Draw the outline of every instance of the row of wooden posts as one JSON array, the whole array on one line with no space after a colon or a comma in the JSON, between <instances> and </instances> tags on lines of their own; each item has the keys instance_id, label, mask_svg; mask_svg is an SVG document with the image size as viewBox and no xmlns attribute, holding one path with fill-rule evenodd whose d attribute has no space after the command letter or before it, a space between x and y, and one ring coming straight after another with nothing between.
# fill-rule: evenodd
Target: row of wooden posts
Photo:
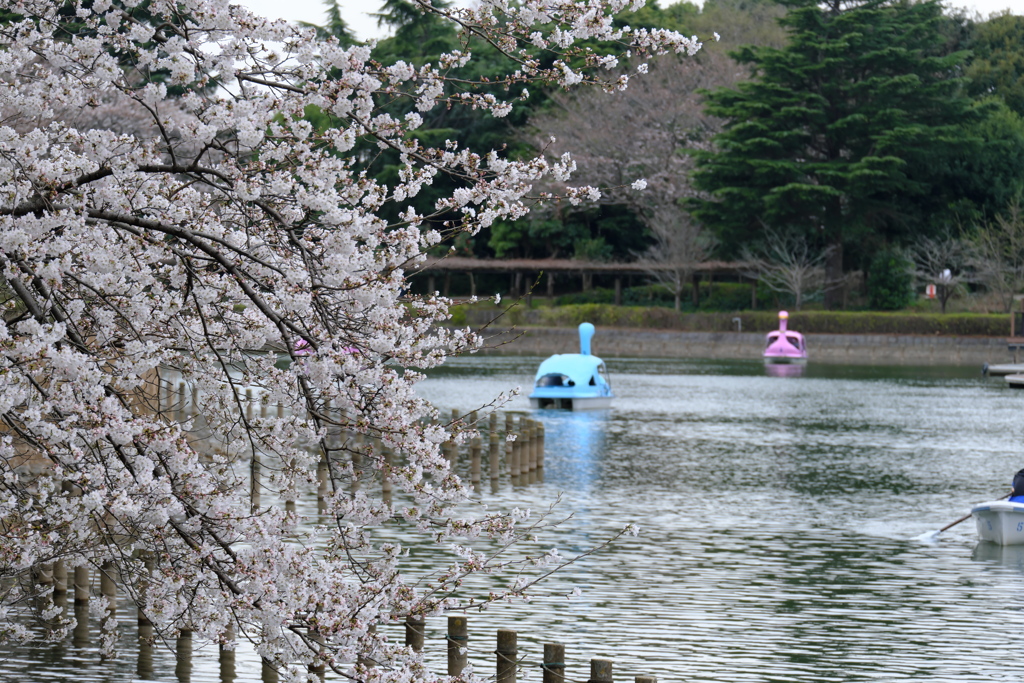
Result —
<instances>
[{"instance_id":1,"label":"row of wooden posts","mask_svg":"<svg viewBox=\"0 0 1024 683\"><path fill-rule=\"evenodd\" d=\"M540 662L529 662L526 653L520 651L517 631L500 628L497 632L495 655L495 683L516 683L520 675L533 666L542 671L542 683L562 683L581 680L570 675L571 668L566 656L565 644L559 643L543 643L543 656ZM467 616L447 616L447 633L443 636L447 651L447 674L452 677L463 673L469 663L470 637ZM138 612L139 647L137 672L140 678L148 679L154 676L154 629L140 608ZM84 575L76 570L74 610L77 624L73 634L73 644L85 647L89 642L88 584L80 581ZM181 631L175 640L175 675L180 683L189 683L193 668L193 640L191 631ZM426 621L423 617L411 616L405 620L405 645L419 653L423 653L426 642ZM589 677L585 683L614 683L613 659L593 658L589 660ZM221 683L234 683L236 679L236 654L234 649L220 646L218 656ZM101 593L112 602L115 598L111 573L101 570ZM267 662L262 661L261 683L279 683L278 671ZM326 667L321 664L309 665L309 671L322 681L326 680ZM68 593L57 591L58 581L54 593L54 600L59 605L66 606ZM634 683L657 683L656 676L634 675ZM359 659L360 666L371 667L375 664L367 659ZM114 617L112 608L108 618Z\"/></svg>"},{"instance_id":2,"label":"row of wooden posts","mask_svg":"<svg viewBox=\"0 0 1024 683\"><path fill-rule=\"evenodd\" d=\"M487 475L492 493L497 492L503 476L507 476L513 485L523 485L543 481L545 454L545 431L543 423L521 413L505 412L503 424L497 411L491 411L483 421L475 411L463 415L454 409L451 413L451 423L459 422L478 431L480 435L472 438L463 448L453 441L445 442L441 448L453 471L467 475L474 492L481 493L483 486L485 461L488 468ZM353 469L362 471L363 452L380 453L385 462L381 485L385 503L392 500L392 484L385 473L393 464L395 453L375 438L368 441L361 435L328 430L328 450L340 450L344 444L351 453ZM176 382L164 381L159 406L175 421L184 422L196 415L196 403L186 382L180 380ZM253 389L246 389L244 396L246 419L251 421L257 415L267 417L272 409L279 418L285 414L282 404L271 406L255 397ZM261 506L261 454L253 453L250 462L250 496L254 512ZM323 456L318 466L318 507L323 512L331 481L331 462ZM469 461L468 472L464 472L460 451L465 451ZM353 493L361 484L356 477L351 483ZM286 509L295 510L295 501L286 501Z\"/></svg>"}]
</instances>

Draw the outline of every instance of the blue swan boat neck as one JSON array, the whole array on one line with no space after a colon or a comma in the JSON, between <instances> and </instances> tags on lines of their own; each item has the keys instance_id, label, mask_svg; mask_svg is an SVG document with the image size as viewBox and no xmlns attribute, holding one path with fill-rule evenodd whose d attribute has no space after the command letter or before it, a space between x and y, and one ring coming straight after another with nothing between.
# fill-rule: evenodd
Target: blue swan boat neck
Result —
<instances>
[{"instance_id":1,"label":"blue swan boat neck","mask_svg":"<svg viewBox=\"0 0 1024 683\"><path fill-rule=\"evenodd\" d=\"M590 353L590 341L595 331L594 324L582 322L579 326L580 344L580 353L552 355L541 363L535 376L533 392L529 396L531 408L540 409L547 408L573 410L605 409L610 407L613 396L604 361Z\"/></svg>"}]
</instances>

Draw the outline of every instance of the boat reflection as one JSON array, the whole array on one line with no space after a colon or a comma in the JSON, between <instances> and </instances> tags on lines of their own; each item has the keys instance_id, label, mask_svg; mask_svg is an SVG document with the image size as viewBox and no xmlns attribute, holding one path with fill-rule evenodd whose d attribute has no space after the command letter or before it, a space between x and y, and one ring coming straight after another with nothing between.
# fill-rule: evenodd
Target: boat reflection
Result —
<instances>
[{"instance_id":1,"label":"boat reflection","mask_svg":"<svg viewBox=\"0 0 1024 683\"><path fill-rule=\"evenodd\" d=\"M765 365L766 375L773 377L799 377L803 375L806 369L806 365L800 364L789 364L767 363Z\"/></svg>"},{"instance_id":2,"label":"boat reflection","mask_svg":"<svg viewBox=\"0 0 1024 683\"><path fill-rule=\"evenodd\" d=\"M543 422L545 430L545 481L560 487L581 490L589 490L597 483L606 448L608 422L611 411L607 409L578 412L566 412L544 411L536 416Z\"/></svg>"},{"instance_id":3,"label":"boat reflection","mask_svg":"<svg viewBox=\"0 0 1024 683\"><path fill-rule=\"evenodd\" d=\"M1004 546L996 543L985 541L980 541L972 552L971 559L975 561L999 564L1019 571L1024 573L1024 545L1014 545Z\"/></svg>"}]
</instances>

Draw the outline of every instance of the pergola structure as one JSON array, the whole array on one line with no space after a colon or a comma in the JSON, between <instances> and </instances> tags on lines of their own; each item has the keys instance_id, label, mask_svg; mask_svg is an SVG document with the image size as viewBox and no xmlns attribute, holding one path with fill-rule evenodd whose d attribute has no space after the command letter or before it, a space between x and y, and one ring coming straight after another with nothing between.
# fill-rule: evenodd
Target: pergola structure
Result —
<instances>
[{"instance_id":1,"label":"pergola structure","mask_svg":"<svg viewBox=\"0 0 1024 683\"><path fill-rule=\"evenodd\" d=\"M547 275L547 296L554 296L554 275L567 274L581 277L583 291L590 290L594 274L614 276L616 305L621 305L622 277L635 275L656 277L658 271L671 272L681 269L679 264L658 264L631 262L622 263L592 262L569 259L482 259L454 256L442 257L431 257L414 269L412 273L423 273L428 279L427 291L436 291L434 277L438 274L449 276L453 273L464 273L469 276L471 295L476 296L475 275L506 273L513 277L510 293L530 295L530 291L523 291L522 283L531 281L542 273ZM750 265L744 262L709 261L695 264L683 264L692 274L695 298L699 290L699 281L703 276L728 276L749 281L756 292L756 280L750 277Z\"/></svg>"}]
</instances>

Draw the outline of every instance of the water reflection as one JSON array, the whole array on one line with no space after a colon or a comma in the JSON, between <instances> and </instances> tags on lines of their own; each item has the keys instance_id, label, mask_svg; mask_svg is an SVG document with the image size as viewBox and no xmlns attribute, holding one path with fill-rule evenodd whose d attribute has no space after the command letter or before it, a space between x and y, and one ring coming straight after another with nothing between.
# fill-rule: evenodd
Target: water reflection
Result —
<instances>
[{"instance_id":1,"label":"water reflection","mask_svg":"<svg viewBox=\"0 0 1024 683\"><path fill-rule=\"evenodd\" d=\"M971 556L973 560L1001 565L1024 574L1024 546L1017 545L1007 546L1002 546L991 542L981 541L974 549Z\"/></svg>"},{"instance_id":2,"label":"water reflection","mask_svg":"<svg viewBox=\"0 0 1024 683\"><path fill-rule=\"evenodd\" d=\"M543 422L545 429L545 450L558 456L545 459L544 480L569 490L590 491L598 481L601 469L600 464L606 453L606 434L610 411L606 410L572 412L564 411L541 410L534 413L535 417Z\"/></svg>"},{"instance_id":3,"label":"water reflection","mask_svg":"<svg viewBox=\"0 0 1024 683\"><path fill-rule=\"evenodd\" d=\"M792 364L772 363L765 363L765 370L766 374L771 377L799 377L803 376L806 369L806 365L793 363Z\"/></svg>"}]
</instances>

